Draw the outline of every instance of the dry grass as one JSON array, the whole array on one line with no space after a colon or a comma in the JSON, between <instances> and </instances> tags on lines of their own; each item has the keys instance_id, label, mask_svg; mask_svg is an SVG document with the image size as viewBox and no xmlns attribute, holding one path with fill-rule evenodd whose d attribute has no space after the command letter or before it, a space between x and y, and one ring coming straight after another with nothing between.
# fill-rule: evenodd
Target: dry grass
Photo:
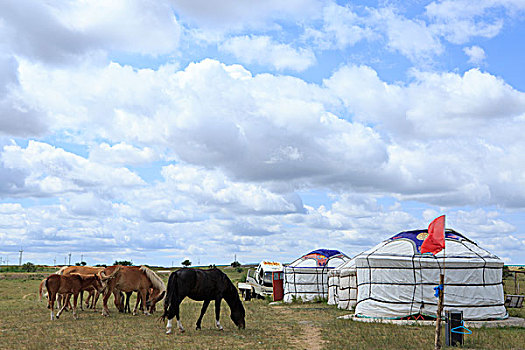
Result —
<instances>
[{"instance_id":1,"label":"dry grass","mask_svg":"<svg viewBox=\"0 0 525 350\"><path fill-rule=\"evenodd\" d=\"M434 327L425 326L400 326L384 324L367 324L335 318L348 313L322 303L269 306L266 300L254 300L245 303L247 315L247 330L238 330L229 319L229 309L224 302L220 321L225 331L219 331L215 328L213 302L204 318L201 331L195 331L195 323L200 311L201 303L185 300L181 306L181 318L187 332L165 335L165 325L158 320L159 312L154 316L120 314L110 305L111 316L107 318L91 311L80 312L80 320L73 320L71 313L66 313L58 320L52 321L44 302L38 302L37 293L40 278L0 279L0 348L5 349L199 349L415 349L429 349L433 347ZM525 328L507 328L503 329L475 329L473 334L465 337L465 347L480 349L525 349ZM225 270L236 281L243 274L233 270ZM512 315L525 316L525 310L512 309Z\"/></svg>"}]
</instances>

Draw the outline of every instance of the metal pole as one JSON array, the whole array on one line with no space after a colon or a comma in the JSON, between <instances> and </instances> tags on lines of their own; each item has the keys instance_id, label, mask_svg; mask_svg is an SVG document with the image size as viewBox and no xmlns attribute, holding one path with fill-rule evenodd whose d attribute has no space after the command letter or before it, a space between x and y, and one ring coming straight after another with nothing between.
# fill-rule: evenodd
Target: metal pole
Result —
<instances>
[{"instance_id":1,"label":"metal pole","mask_svg":"<svg viewBox=\"0 0 525 350\"><path fill-rule=\"evenodd\" d=\"M437 317L436 321L435 338L435 350L440 350L441 348L441 315L443 308L443 307L444 288L439 290L439 295L437 309ZM440 274L440 285L444 285L444 274Z\"/></svg>"}]
</instances>

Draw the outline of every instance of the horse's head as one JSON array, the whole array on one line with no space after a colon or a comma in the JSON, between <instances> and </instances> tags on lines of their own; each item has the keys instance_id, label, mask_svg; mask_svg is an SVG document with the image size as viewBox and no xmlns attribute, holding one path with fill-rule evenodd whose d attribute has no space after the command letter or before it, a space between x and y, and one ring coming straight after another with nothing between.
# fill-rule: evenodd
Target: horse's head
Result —
<instances>
[{"instance_id":1,"label":"horse's head","mask_svg":"<svg viewBox=\"0 0 525 350\"><path fill-rule=\"evenodd\" d=\"M156 308L155 306L157 302L161 301L164 298L166 291L162 290L163 291L158 290L154 290L154 295L147 299L146 304L146 309L148 309L150 313L151 313L155 312Z\"/></svg>"},{"instance_id":2,"label":"horse's head","mask_svg":"<svg viewBox=\"0 0 525 350\"><path fill-rule=\"evenodd\" d=\"M231 313L230 317L236 326L240 329L245 329L245 310L243 306L242 301L238 298L238 294L237 297L234 303L231 303L234 305L230 305Z\"/></svg>"},{"instance_id":3,"label":"horse's head","mask_svg":"<svg viewBox=\"0 0 525 350\"><path fill-rule=\"evenodd\" d=\"M245 317L244 310L241 310L244 312L235 311L231 313L231 318L232 320L239 329L245 329Z\"/></svg>"},{"instance_id":4,"label":"horse's head","mask_svg":"<svg viewBox=\"0 0 525 350\"><path fill-rule=\"evenodd\" d=\"M102 282L101 278L98 274L94 274L94 276L93 287L100 293L104 292L105 286Z\"/></svg>"}]
</instances>

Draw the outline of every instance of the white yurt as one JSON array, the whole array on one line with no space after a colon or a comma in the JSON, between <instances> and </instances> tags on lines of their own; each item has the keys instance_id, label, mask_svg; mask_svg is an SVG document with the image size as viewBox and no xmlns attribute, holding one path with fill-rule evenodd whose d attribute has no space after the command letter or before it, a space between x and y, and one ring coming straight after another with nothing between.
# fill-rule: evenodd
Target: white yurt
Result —
<instances>
[{"instance_id":1,"label":"white yurt","mask_svg":"<svg viewBox=\"0 0 525 350\"><path fill-rule=\"evenodd\" d=\"M357 299L355 307L355 316L367 318L408 318L412 316L424 316L435 317L437 310L437 299L434 288L438 286L440 272L444 272L444 310L462 310L464 320L504 319L508 317L504 304L504 295L502 277L503 261L464 236L448 228L445 232L445 249L435 255L420 253L421 245L428 234L427 230L421 230L401 232L353 258L346 268L342 266L340 274L340 287L344 270L348 269L348 276L355 270L357 290Z\"/></svg>"},{"instance_id":2,"label":"white yurt","mask_svg":"<svg viewBox=\"0 0 525 350\"><path fill-rule=\"evenodd\" d=\"M328 298L328 272L348 260L350 258L338 250L318 249L302 256L284 268L284 302L292 302L294 298L300 299L304 301L310 301L319 298L324 299Z\"/></svg>"},{"instance_id":3,"label":"white yurt","mask_svg":"<svg viewBox=\"0 0 525 350\"><path fill-rule=\"evenodd\" d=\"M355 265L355 259L350 259L329 272L329 289L328 304L332 305L336 305L340 308L349 310L354 308L357 302L357 279Z\"/></svg>"}]
</instances>

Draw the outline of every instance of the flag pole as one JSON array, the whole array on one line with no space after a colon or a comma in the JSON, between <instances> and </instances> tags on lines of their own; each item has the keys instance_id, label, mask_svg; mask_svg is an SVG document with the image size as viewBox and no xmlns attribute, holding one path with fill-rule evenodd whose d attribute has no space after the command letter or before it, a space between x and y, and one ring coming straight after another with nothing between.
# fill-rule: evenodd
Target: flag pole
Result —
<instances>
[{"instance_id":1,"label":"flag pole","mask_svg":"<svg viewBox=\"0 0 525 350\"><path fill-rule=\"evenodd\" d=\"M438 299L437 312L436 324L435 335L435 350L441 350L442 346L441 341L441 315L443 310L444 304L444 285L445 267L446 245L446 241L443 248L443 267L440 272L439 285L440 288L438 289L439 295ZM445 240L445 228L443 231L444 238Z\"/></svg>"}]
</instances>

